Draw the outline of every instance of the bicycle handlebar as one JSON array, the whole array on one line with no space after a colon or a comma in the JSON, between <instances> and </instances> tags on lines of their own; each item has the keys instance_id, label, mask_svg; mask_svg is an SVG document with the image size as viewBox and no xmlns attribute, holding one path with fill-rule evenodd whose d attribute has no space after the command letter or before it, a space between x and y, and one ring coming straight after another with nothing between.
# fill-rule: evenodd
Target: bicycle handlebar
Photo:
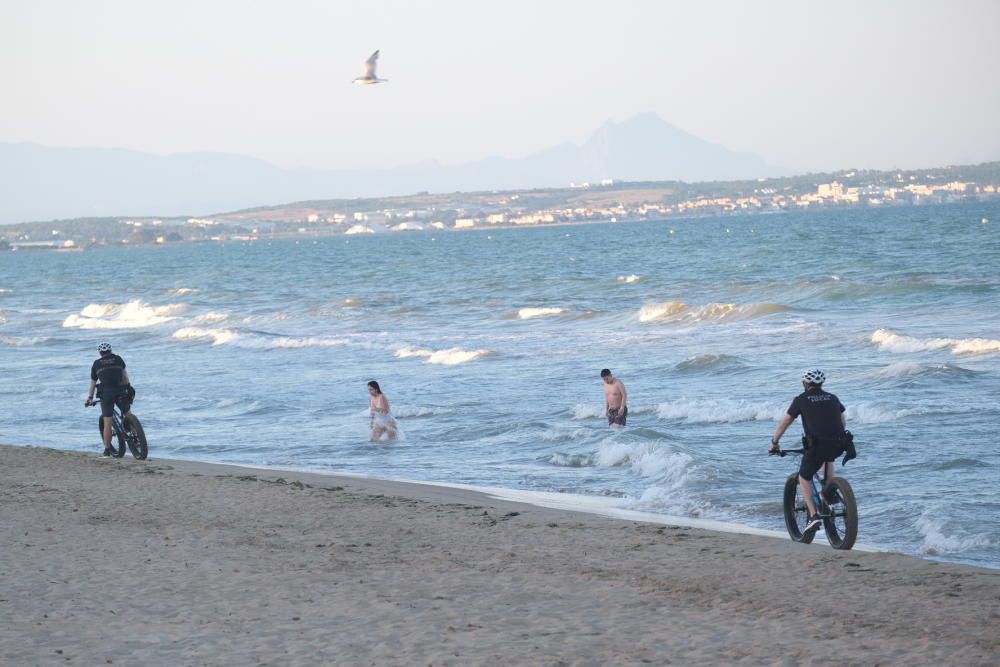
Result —
<instances>
[{"instance_id":1,"label":"bicycle handlebar","mask_svg":"<svg viewBox=\"0 0 1000 667\"><path fill-rule=\"evenodd\" d=\"M777 455L780 457L784 457L790 454L801 455L803 454L805 450L800 448L801 449L793 449L783 450L779 449L778 451L773 452L769 452L769 455Z\"/></svg>"}]
</instances>

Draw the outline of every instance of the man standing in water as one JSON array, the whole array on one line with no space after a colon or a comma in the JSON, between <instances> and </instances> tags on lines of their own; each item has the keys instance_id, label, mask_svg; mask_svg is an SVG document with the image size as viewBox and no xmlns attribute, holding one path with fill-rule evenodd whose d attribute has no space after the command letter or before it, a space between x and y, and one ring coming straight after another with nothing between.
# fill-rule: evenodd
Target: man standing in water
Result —
<instances>
[{"instance_id":1,"label":"man standing in water","mask_svg":"<svg viewBox=\"0 0 1000 667\"><path fill-rule=\"evenodd\" d=\"M608 419L608 423L611 428L620 428L626 426L627 411L627 391L622 381L614 377L611 371L605 367L600 374L604 384L604 390L606 401L606 415Z\"/></svg>"}]
</instances>

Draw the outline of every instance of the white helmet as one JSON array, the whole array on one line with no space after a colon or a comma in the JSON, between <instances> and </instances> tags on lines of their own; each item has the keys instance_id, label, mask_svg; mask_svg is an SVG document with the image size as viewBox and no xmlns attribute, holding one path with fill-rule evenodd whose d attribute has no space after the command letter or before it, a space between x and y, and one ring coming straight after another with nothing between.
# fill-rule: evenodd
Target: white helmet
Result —
<instances>
[{"instance_id":1,"label":"white helmet","mask_svg":"<svg viewBox=\"0 0 1000 667\"><path fill-rule=\"evenodd\" d=\"M98 345L98 352L102 354L111 352L112 348L110 343L106 342L103 342Z\"/></svg>"},{"instance_id":2,"label":"white helmet","mask_svg":"<svg viewBox=\"0 0 1000 667\"><path fill-rule=\"evenodd\" d=\"M819 369L811 369L804 372L802 379L803 382L816 385L821 385L826 381L826 376L823 370Z\"/></svg>"}]
</instances>

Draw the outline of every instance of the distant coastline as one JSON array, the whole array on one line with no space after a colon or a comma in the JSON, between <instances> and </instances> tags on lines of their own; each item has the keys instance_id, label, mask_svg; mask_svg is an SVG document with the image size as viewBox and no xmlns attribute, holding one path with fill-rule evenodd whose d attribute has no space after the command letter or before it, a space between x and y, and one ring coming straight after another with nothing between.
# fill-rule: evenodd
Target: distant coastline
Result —
<instances>
[{"instance_id":1,"label":"distant coastline","mask_svg":"<svg viewBox=\"0 0 1000 667\"><path fill-rule=\"evenodd\" d=\"M982 164L919 170L867 171L854 170L789 177L720 182L688 183L675 181L582 183L560 188L440 194L419 193L407 196L360 199L315 200L198 216L158 217L150 215L85 218L0 225L0 250L70 250L98 246L133 245L163 245L180 242L231 241L308 238L347 235L427 231L436 232L599 223L661 221L710 217L773 214L799 210L832 210L934 205L1000 200L1000 161Z\"/></svg>"}]
</instances>

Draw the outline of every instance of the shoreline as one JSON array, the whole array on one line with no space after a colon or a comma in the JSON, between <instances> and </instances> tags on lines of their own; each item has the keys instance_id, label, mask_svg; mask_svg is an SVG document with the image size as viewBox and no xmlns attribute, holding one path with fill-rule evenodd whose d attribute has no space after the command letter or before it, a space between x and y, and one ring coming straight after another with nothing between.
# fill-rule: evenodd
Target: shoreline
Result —
<instances>
[{"instance_id":1,"label":"shoreline","mask_svg":"<svg viewBox=\"0 0 1000 667\"><path fill-rule=\"evenodd\" d=\"M179 460L104 460L83 452L1 445L0 454L0 617L0 661L12 664L435 664L593 665L649 662L656 664L829 664L919 664L986 665L1000 662L1000 572L893 553L842 552L761 536L647 523L534 505L459 487Z\"/></svg>"}]
</instances>

